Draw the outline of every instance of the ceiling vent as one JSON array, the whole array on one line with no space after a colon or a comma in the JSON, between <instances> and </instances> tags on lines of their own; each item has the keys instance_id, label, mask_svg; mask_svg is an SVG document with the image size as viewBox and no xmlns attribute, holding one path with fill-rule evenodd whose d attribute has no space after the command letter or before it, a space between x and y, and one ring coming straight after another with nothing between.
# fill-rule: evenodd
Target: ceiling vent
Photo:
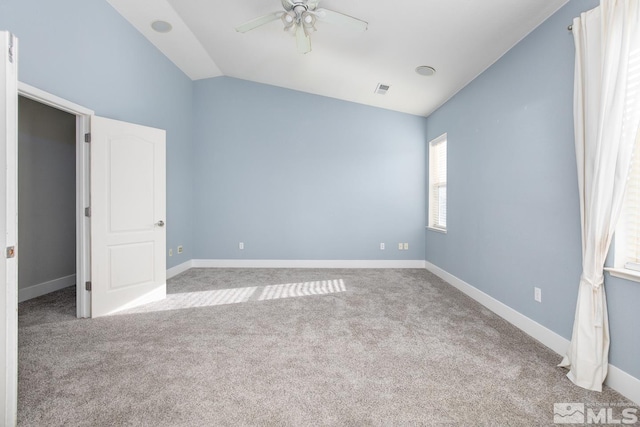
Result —
<instances>
[{"instance_id":1,"label":"ceiling vent","mask_svg":"<svg viewBox=\"0 0 640 427\"><path fill-rule=\"evenodd\" d=\"M374 92L374 93L382 95L385 95L391 86L383 84L378 84Z\"/></svg>"}]
</instances>

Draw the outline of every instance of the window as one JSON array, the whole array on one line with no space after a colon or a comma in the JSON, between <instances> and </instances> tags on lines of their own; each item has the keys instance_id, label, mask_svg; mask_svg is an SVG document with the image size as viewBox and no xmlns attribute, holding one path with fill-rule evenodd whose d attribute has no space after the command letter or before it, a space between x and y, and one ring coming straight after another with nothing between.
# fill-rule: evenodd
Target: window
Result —
<instances>
[{"instance_id":1,"label":"window","mask_svg":"<svg viewBox=\"0 0 640 427\"><path fill-rule=\"evenodd\" d=\"M625 192L622 210L616 226L614 254L614 269L608 269L611 274L631 280L640 281L640 128L635 127L640 117L640 66L640 51L630 52L629 61L629 71L624 110L622 132L636 132L636 137L631 166Z\"/></svg>"},{"instance_id":2,"label":"window","mask_svg":"<svg viewBox=\"0 0 640 427\"><path fill-rule=\"evenodd\" d=\"M622 211L617 226L615 236L615 268L619 270L626 271L631 274L640 276L640 132L635 144L634 153L630 174L627 185Z\"/></svg>"},{"instance_id":3,"label":"window","mask_svg":"<svg viewBox=\"0 0 640 427\"><path fill-rule=\"evenodd\" d=\"M446 232L447 210L447 135L445 134L429 142L429 196L428 227L440 231Z\"/></svg>"}]
</instances>

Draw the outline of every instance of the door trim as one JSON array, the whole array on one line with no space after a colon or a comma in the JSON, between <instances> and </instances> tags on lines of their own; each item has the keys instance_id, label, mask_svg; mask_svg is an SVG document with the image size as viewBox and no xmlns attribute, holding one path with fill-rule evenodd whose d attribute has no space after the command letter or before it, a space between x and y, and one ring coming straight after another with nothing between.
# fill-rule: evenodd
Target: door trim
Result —
<instances>
[{"instance_id":1,"label":"door trim","mask_svg":"<svg viewBox=\"0 0 640 427\"><path fill-rule=\"evenodd\" d=\"M15 252L17 245L17 108L18 40L12 33L0 31L0 163L5 171L0 174L0 196L3 200L0 207L0 247L3 253L0 265L0 302L4 310L0 315L0 366L4 367L0 374L0 424L8 426L15 425L17 416L17 369L18 363L17 342L18 338L17 321L17 268L18 256ZM5 248L13 247L14 251L5 253Z\"/></svg>"},{"instance_id":2,"label":"door trim","mask_svg":"<svg viewBox=\"0 0 640 427\"><path fill-rule=\"evenodd\" d=\"M78 318L91 318L91 307L90 292L85 289L85 283L91 280L90 261L90 218L86 217L83 209L90 206L90 172L89 168L90 162L90 144L85 143L85 134L90 133L90 121L94 111L22 82L18 82L18 94L22 96L76 116L76 305Z\"/></svg>"}]
</instances>

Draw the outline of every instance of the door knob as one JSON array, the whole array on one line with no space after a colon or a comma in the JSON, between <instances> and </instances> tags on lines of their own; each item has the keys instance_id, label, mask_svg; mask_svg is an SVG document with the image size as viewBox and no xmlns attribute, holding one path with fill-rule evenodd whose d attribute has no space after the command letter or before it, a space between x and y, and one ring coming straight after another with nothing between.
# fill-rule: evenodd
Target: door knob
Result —
<instances>
[{"instance_id":1,"label":"door knob","mask_svg":"<svg viewBox=\"0 0 640 427\"><path fill-rule=\"evenodd\" d=\"M158 221L155 225L156 225L160 227L164 227L165 224L163 220Z\"/></svg>"}]
</instances>

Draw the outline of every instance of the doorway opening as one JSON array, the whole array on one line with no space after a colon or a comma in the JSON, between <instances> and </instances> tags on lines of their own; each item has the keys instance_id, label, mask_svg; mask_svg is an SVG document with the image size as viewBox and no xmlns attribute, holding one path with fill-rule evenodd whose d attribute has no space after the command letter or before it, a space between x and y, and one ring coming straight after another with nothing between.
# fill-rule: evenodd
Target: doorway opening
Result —
<instances>
[{"instance_id":1,"label":"doorway opening","mask_svg":"<svg viewBox=\"0 0 640 427\"><path fill-rule=\"evenodd\" d=\"M18 82L20 126L18 157L19 171L18 187L20 256L19 271L19 300L23 301L76 284L76 317L90 317L90 294L85 283L90 282L90 220L85 214L85 206L89 206L89 144L85 143L85 135L89 134L89 127L92 111L33 87Z\"/></svg>"},{"instance_id":2,"label":"doorway opening","mask_svg":"<svg viewBox=\"0 0 640 427\"><path fill-rule=\"evenodd\" d=\"M76 139L75 116L71 114L20 96L18 104L18 231L20 250L20 261L18 265L18 303L76 285L76 178L75 163Z\"/></svg>"}]
</instances>

